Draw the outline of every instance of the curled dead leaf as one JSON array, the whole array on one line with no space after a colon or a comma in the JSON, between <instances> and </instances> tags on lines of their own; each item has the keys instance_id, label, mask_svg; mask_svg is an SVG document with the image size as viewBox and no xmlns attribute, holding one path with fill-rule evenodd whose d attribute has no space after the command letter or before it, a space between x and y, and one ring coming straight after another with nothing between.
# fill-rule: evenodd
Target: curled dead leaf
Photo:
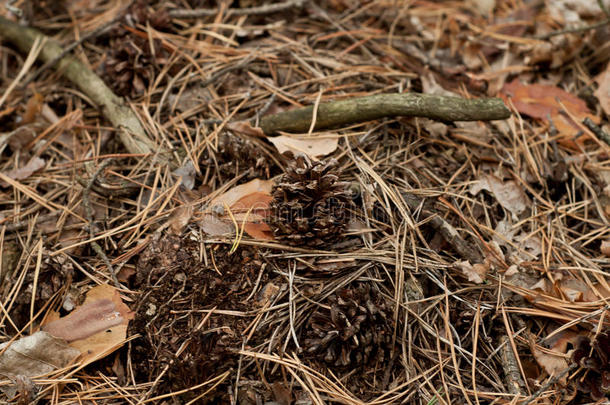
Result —
<instances>
[{"instance_id":1,"label":"curled dead leaf","mask_svg":"<svg viewBox=\"0 0 610 405\"><path fill-rule=\"evenodd\" d=\"M580 334L568 329L552 335L547 341L549 348L544 349L535 344L533 336L529 338L529 343L531 351L536 361L549 376L557 376L563 372L568 368L568 349L575 346ZM559 380L561 384L565 386L567 381L566 375Z\"/></svg>"},{"instance_id":2,"label":"curled dead leaf","mask_svg":"<svg viewBox=\"0 0 610 405\"><path fill-rule=\"evenodd\" d=\"M235 187L215 198L208 204L208 208L201 214L200 224L203 231L212 236L227 235L236 232L236 225L243 228L244 232L255 238L269 240L273 239L272 232L265 221L270 213L270 204L273 198L271 192L275 183L271 180L264 180L257 179Z\"/></svg>"},{"instance_id":3,"label":"curled dead leaf","mask_svg":"<svg viewBox=\"0 0 610 405\"><path fill-rule=\"evenodd\" d=\"M252 126L249 122L245 121L240 121L238 122L231 122L226 125L226 128L234 132L246 135L258 137L264 137L265 135L261 128Z\"/></svg>"},{"instance_id":4,"label":"curled dead leaf","mask_svg":"<svg viewBox=\"0 0 610 405\"><path fill-rule=\"evenodd\" d=\"M603 241L602 241L600 249L601 253L605 255L610 257L610 240L605 240Z\"/></svg>"},{"instance_id":5,"label":"curled dead leaf","mask_svg":"<svg viewBox=\"0 0 610 405\"><path fill-rule=\"evenodd\" d=\"M531 202L523 190L516 182L512 180L504 182L497 177L492 175L484 175L479 181L471 186L469 192L474 195L479 193L482 189L491 192L499 203L507 210L513 214L517 215L525 211L530 206Z\"/></svg>"},{"instance_id":6,"label":"curled dead leaf","mask_svg":"<svg viewBox=\"0 0 610 405\"><path fill-rule=\"evenodd\" d=\"M73 361L80 353L79 351L74 348L67 345L65 341L46 332L39 331L29 336L24 337L11 343L4 343L0 345L0 374L5 376L10 375L22 375L31 377L45 374L54 370L65 367Z\"/></svg>"},{"instance_id":7,"label":"curled dead leaf","mask_svg":"<svg viewBox=\"0 0 610 405\"><path fill-rule=\"evenodd\" d=\"M485 281L486 275L489 269L489 264L485 263L478 263L473 265L468 261L457 261L454 265L467 277L469 281L479 284L483 283Z\"/></svg>"}]
</instances>

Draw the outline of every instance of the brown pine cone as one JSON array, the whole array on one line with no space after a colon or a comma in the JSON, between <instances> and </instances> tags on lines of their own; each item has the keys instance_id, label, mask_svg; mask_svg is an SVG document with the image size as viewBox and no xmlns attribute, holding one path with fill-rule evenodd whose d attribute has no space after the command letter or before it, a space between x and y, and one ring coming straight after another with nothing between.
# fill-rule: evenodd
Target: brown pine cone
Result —
<instances>
[{"instance_id":1,"label":"brown pine cone","mask_svg":"<svg viewBox=\"0 0 610 405\"><path fill-rule=\"evenodd\" d=\"M583 336L577 344L572 354L572 362L586 370L583 377L577 380L577 386L580 391L590 395L592 399L598 401L610 395L610 332L607 332L598 334L594 341Z\"/></svg>"},{"instance_id":2,"label":"brown pine cone","mask_svg":"<svg viewBox=\"0 0 610 405\"><path fill-rule=\"evenodd\" d=\"M343 237L349 217L348 209L351 204L351 194L348 182L340 182L337 175L332 172L332 168L338 163L333 159L326 162L313 162L304 155L300 155L291 163L273 191L272 212L269 223L276 239L295 245L303 245L319 247L333 243Z\"/></svg>"},{"instance_id":3,"label":"brown pine cone","mask_svg":"<svg viewBox=\"0 0 610 405\"><path fill-rule=\"evenodd\" d=\"M326 305L318 308L311 317L304 332L303 349L307 352L326 362L335 366L348 366L352 367L377 362L383 364L384 360L388 360L391 353L392 330L391 323L391 310L379 294L366 283L358 283L356 286L345 288L328 297Z\"/></svg>"},{"instance_id":4,"label":"brown pine cone","mask_svg":"<svg viewBox=\"0 0 610 405\"><path fill-rule=\"evenodd\" d=\"M204 160L206 165L218 165L219 174L223 177L227 179L233 178L240 174L247 168L248 173L244 179L244 181L250 180L256 178L264 178L268 179L270 176L270 170L273 164L263 150L260 144L246 136L239 136L229 132L219 135L218 141L218 153L215 154L215 159L208 158Z\"/></svg>"},{"instance_id":5,"label":"brown pine cone","mask_svg":"<svg viewBox=\"0 0 610 405\"><path fill-rule=\"evenodd\" d=\"M122 28L115 30L115 37L112 41L111 52L103 67L104 75L107 83L109 83L115 92L122 96L136 97L144 93L149 83L154 79L156 70L160 70L160 66L167 62L167 51L161 46L161 42L157 39L152 40L152 49L148 38L142 38ZM158 30L166 29L170 22L169 16L165 10L153 12L149 9L145 1L137 0L129 9L124 19L125 24L131 26L150 24L154 28Z\"/></svg>"}]
</instances>

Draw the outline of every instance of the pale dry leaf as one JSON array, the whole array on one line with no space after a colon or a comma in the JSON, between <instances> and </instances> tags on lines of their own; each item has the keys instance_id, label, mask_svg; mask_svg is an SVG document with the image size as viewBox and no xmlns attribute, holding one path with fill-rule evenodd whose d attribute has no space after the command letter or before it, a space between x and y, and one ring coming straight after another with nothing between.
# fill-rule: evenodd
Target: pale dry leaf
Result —
<instances>
[{"instance_id":1,"label":"pale dry leaf","mask_svg":"<svg viewBox=\"0 0 610 405\"><path fill-rule=\"evenodd\" d=\"M597 76L596 80L598 84L598 89L594 93L595 97L599 100L600 105L605 113L610 117L610 63L608 63L604 72Z\"/></svg>"},{"instance_id":2,"label":"pale dry leaf","mask_svg":"<svg viewBox=\"0 0 610 405\"><path fill-rule=\"evenodd\" d=\"M181 185L185 187L186 189L191 190L194 188L196 171L192 161L189 159L187 162L177 169L171 173L178 178L181 178Z\"/></svg>"},{"instance_id":3,"label":"pale dry leaf","mask_svg":"<svg viewBox=\"0 0 610 405\"><path fill-rule=\"evenodd\" d=\"M568 368L567 353L569 348L575 346L580 334L571 330L567 329L553 335L546 341L549 346L549 351L544 351L537 346L531 337L529 342L532 353L537 362L549 376L556 376L562 373ZM565 385L567 380L566 375L560 379L561 384Z\"/></svg>"},{"instance_id":4,"label":"pale dry leaf","mask_svg":"<svg viewBox=\"0 0 610 405\"><path fill-rule=\"evenodd\" d=\"M24 375L30 377L42 375L64 367L71 363L80 353L76 348L71 347L63 340L43 331L39 331L29 336L24 337L11 343L6 343L0 344L0 352L4 352L0 356L0 375Z\"/></svg>"},{"instance_id":5,"label":"pale dry leaf","mask_svg":"<svg viewBox=\"0 0 610 405\"><path fill-rule=\"evenodd\" d=\"M585 293L583 297L583 301L588 302L593 302L601 300L606 300L610 299L610 289L603 285L598 283L592 285L592 287L588 289Z\"/></svg>"},{"instance_id":6,"label":"pale dry leaf","mask_svg":"<svg viewBox=\"0 0 610 405\"><path fill-rule=\"evenodd\" d=\"M568 365L567 360L562 356L545 353L535 347L532 348L532 353L538 364L546 371L548 375L552 376L556 376L560 374L567 369ZM564 377L560 380L564 386L566 378Z\"/></svg>"},{"instance_id":7,"label":"pale dry leaf","mask_svg":"<svg viewBox=\"0 0 610 405\"><path fill-rule=\"evenodd\" d=\"M235 226L229 221L225 219L215 215L211 214L203 214L203 215L200 221L200 226L203 231L207 234L211 236L216 236L229 235L235 232Z\"/></svg>"},{"instance_id":8,"label":"pale dry leaf","mask_svg":"<svg viewBox=\"0 0 610 405\"><path fill-rule=\"evenodd\" d=\"M4 173L8 177L14 180L22 180L27 178L44 167L46 163L44 160L38 157L32 157L23 167L15 169L9 171ZM4 182L0 182L0 186L4 187L8 187L8 184Z\"/></svg>"},{"instance_id":9,"label":"pale dry leaf","mask_svg":"<svg viewBox=\"0 0 610 405\"><path fill-rule=\"evenodd\" d=\"M281 135L283 136L269 137L267 138L276 148L281 154L287 151L295 153L295 154L302 153L312 158L316 158L327 155L335 151L338 146L338 137L322 137L298 138Z\"/></svg>"},{"instance_id":10,"label":"pale dry leaf","mask_svg":"<svg viewBox=\"0 0 610 405\"><path fill-rule=\"evenodd\" d=\"M515 215L521 214L523 212L530 206L531 202L523 190L516 182L512 180L504 182L495 176L491 175L486 175L471 186L469 192L474 195L479 193L482 189L491 192L499 203L503 207L510 212Z\"/></svg>"},{"instance_id":11,"label":"pale dry leaf","mask_svg":"<svg viewBox=\"0 0 610 405\"><path fill-rule=\"evenodd\" d=\"M541 279L540 279L534 284L529 287L530 290L539 290L543 292L548 294L552 291L552 287L550 281L545 278Z\"/></svg>"},{"instance_id":12,"label":"pale dry leaf","mask_svg":"<svg viewBox=\"0 0 610 405\"><path fill-rule=\"evenodd\" d=\"M571 302L580 302L584 301L585 294L590 290L589 286L584 282L580 280L576 279L566 279L568 280L563 280L557 283L559 289L566 299Z\"/></svg>"},{"instance_id":13,"label":"pale dry leaf","mask_svg":"<svg viewBox=\"0 0 610 405\"><path fill-rule=\"evenodd\" d=\"M458 94L445 89L440 85L438 84L436 80L432 74L424 75L420 76L421 83L422 81L423 92L427 94L431 94L443 96L455 97L459 96Z\"/></svg>"},{"instance_id":14,"label":"pale dry leaf","mask_svg":"<svg viewBox=\"0 0 610 405\"><path fill-rule=\"evenodd\" d=\"M587 22L582 19L586 18L598 16L601 12L597 1L587 0L554 0L546 2L546 6L551 17L563 23L567 23L568 26L585 25ZM610 0L603 0L605 7L610 7Z\"/></svg>"},{"instance_id":15,"label":"pale dry leaf","mask_svg":"<svg viewBox=\"0 0 610 405\"><path fill-rule=\"evenodd\" d=\"M496 5L496 1L494 0L471 0L471 1L473 5L481 15L486 16L488 15L492 12Z\"/></svg>"},{"instance_id":16,"label":"pale dry leaf","mask_svg":"<svg viewBox=\"0 0 610 405\"><path fill-rule=\"evenodd\" d=\"M473 265L468 261L459 261L454 264L468 279L468 280L477 284L481 284L485 281L486 275L489 269L489 266L485 264L479 263Z\"/></svg>"},{"instance_id":17,"label":"pale dry leaf","mask_svg":"<svg viewBox=\"0 0 610 405\"><path fill-rule=\"evenodd\" d=\"M194 208L192 204L186 204L176 208L171 215L169 219L169 227L173 234L179 235L187 224L188 224L193 214Z\"/></svg>"}]
</instances>

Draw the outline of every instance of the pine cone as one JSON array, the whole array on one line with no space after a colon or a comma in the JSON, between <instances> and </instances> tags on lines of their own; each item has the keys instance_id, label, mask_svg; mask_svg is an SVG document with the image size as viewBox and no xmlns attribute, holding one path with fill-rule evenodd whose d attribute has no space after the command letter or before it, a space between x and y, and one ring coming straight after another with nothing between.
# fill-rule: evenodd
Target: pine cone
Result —
<instances>
[{"instance_id":1,"label":"pine cone","mask_svg":"<svg viewBox=\"0 0 610 405\"><path fill-rule=\"evenodd\" d=\"M140 95L145 91L146 87L154 78L155 70L167 62L167 53L157 38L152 41L153 50L151 50L151 44L147 38L142 38L120 27L115 33L116 38L111 43L111 52L104 64L104 73L106 80L118 95L135 97ZM150 12L145 1L137 0L129 9L124 19L126 24L132 26L149 24L154 28L158 30L166 29L169 25L170 21L168 13L163 9L156 12Z\"/></svg>"},{"instance_id":2,"label":"pine cone","mask_svg":"<svg viewBox=\"0 0 610 405\"><path fill-rule=\"evenodd\" d=\"M310 246L322 246L335 242L343 236L348 220L348 208L351 203L351 193L349 189L349 183L338 181L338 176L330 171L338 163L333 159L327 162L311 162L305 155L299 155L288 168L273 191L273 200L271 204L273 214L268 222L276 238L291 244L302 244Z\"/></svg>"},{"instance_id":3,"label":"pine cone","mask_svg":"<svg viewBox=\"0 0 610 405\"><path fill-rule=\"evenodd\" d=\"M577 342L575 349L572 354L572 362L586 370L584 377L577 379L577 387L581 392L590 394L592 398L597 401L606 397L610 394L610 331L604 333L600 333L594 340L584 337Z\"/></svg>"},{"instance_id":4,"label":"pine cone","mask_svg":"<svg viewBox=\"0 0 610 405\"><path fill-rule=\"evenodd\" d=\"M155 47L154 56L151 51L149 42L145 39L133 36L126 36L118 39L114 42L113 49L109 57L104 66L104 72L108 83L110 83L114 91L120 95L125 96L136 97L143 94L148 84L153 80L156 68L161 64L165 63L165 52L157 39L152 42Z\"/></svg>"},{"instance_id":5,"label":"pine cone","mask_svg":"<svg viewBox=\"0 0 610 405\"><path fill-rule=\"evenodd\" d=\"M384 360L388 360L391 353L391 344L392 334L390 309L381 297L365 283L361 283L357 286L343 289L328 297L326 305L321 307L311 316L310 321L307 325L303 342L304 350L329 364L336 366L355 366L366 365L376 361L383 365Z\"/></svg>"},{"instance_id":6,"label":"pine cone","mask_svg":"<svg viewBox=\"0 0 610 405\"><path fill-rule=\"evenodd\" d=\"M219 174L225 178L233 178L240 174L245 170L250 170L244 180L245 181L257 178L269 178L272 165L260 146L254 140L227 132L219 136L218 145L218 151L215 155L214 160L209 157L204 160L204 164L209 166L218 165Z\"/></svg>"}]
</instances>

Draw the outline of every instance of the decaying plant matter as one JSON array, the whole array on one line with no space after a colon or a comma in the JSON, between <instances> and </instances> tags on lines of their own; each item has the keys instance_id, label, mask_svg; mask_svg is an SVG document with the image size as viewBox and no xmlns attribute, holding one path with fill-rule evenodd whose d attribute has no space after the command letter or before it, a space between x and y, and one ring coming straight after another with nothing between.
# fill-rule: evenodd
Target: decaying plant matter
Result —
<instances>
[{"instance_id":1,"label":"decaying plant matter","mask_svg":"<svg viewBox=\"0 0 610 405\"><path fill-rule=\"evenodd\" d=\"M607 143L610 107L609 25L574 35L568 29L606 23L606 1L495 1L304 1L234 0L132 1L74 0L0 2L0 244L0 403L182 403L258 405L390 404L583 404L608 397L608 300L610 296L610 155ZM26 361L6 362L34 337L47 334L41 354L77 346L87 360L71 367L68 349L59 362L37 359L44 371ZM129 308L123 316L101 296L97 306L85 301L111 285L112 296ZM83 338L89 314L115 325Z\"/></svg>"}]
</instances>

